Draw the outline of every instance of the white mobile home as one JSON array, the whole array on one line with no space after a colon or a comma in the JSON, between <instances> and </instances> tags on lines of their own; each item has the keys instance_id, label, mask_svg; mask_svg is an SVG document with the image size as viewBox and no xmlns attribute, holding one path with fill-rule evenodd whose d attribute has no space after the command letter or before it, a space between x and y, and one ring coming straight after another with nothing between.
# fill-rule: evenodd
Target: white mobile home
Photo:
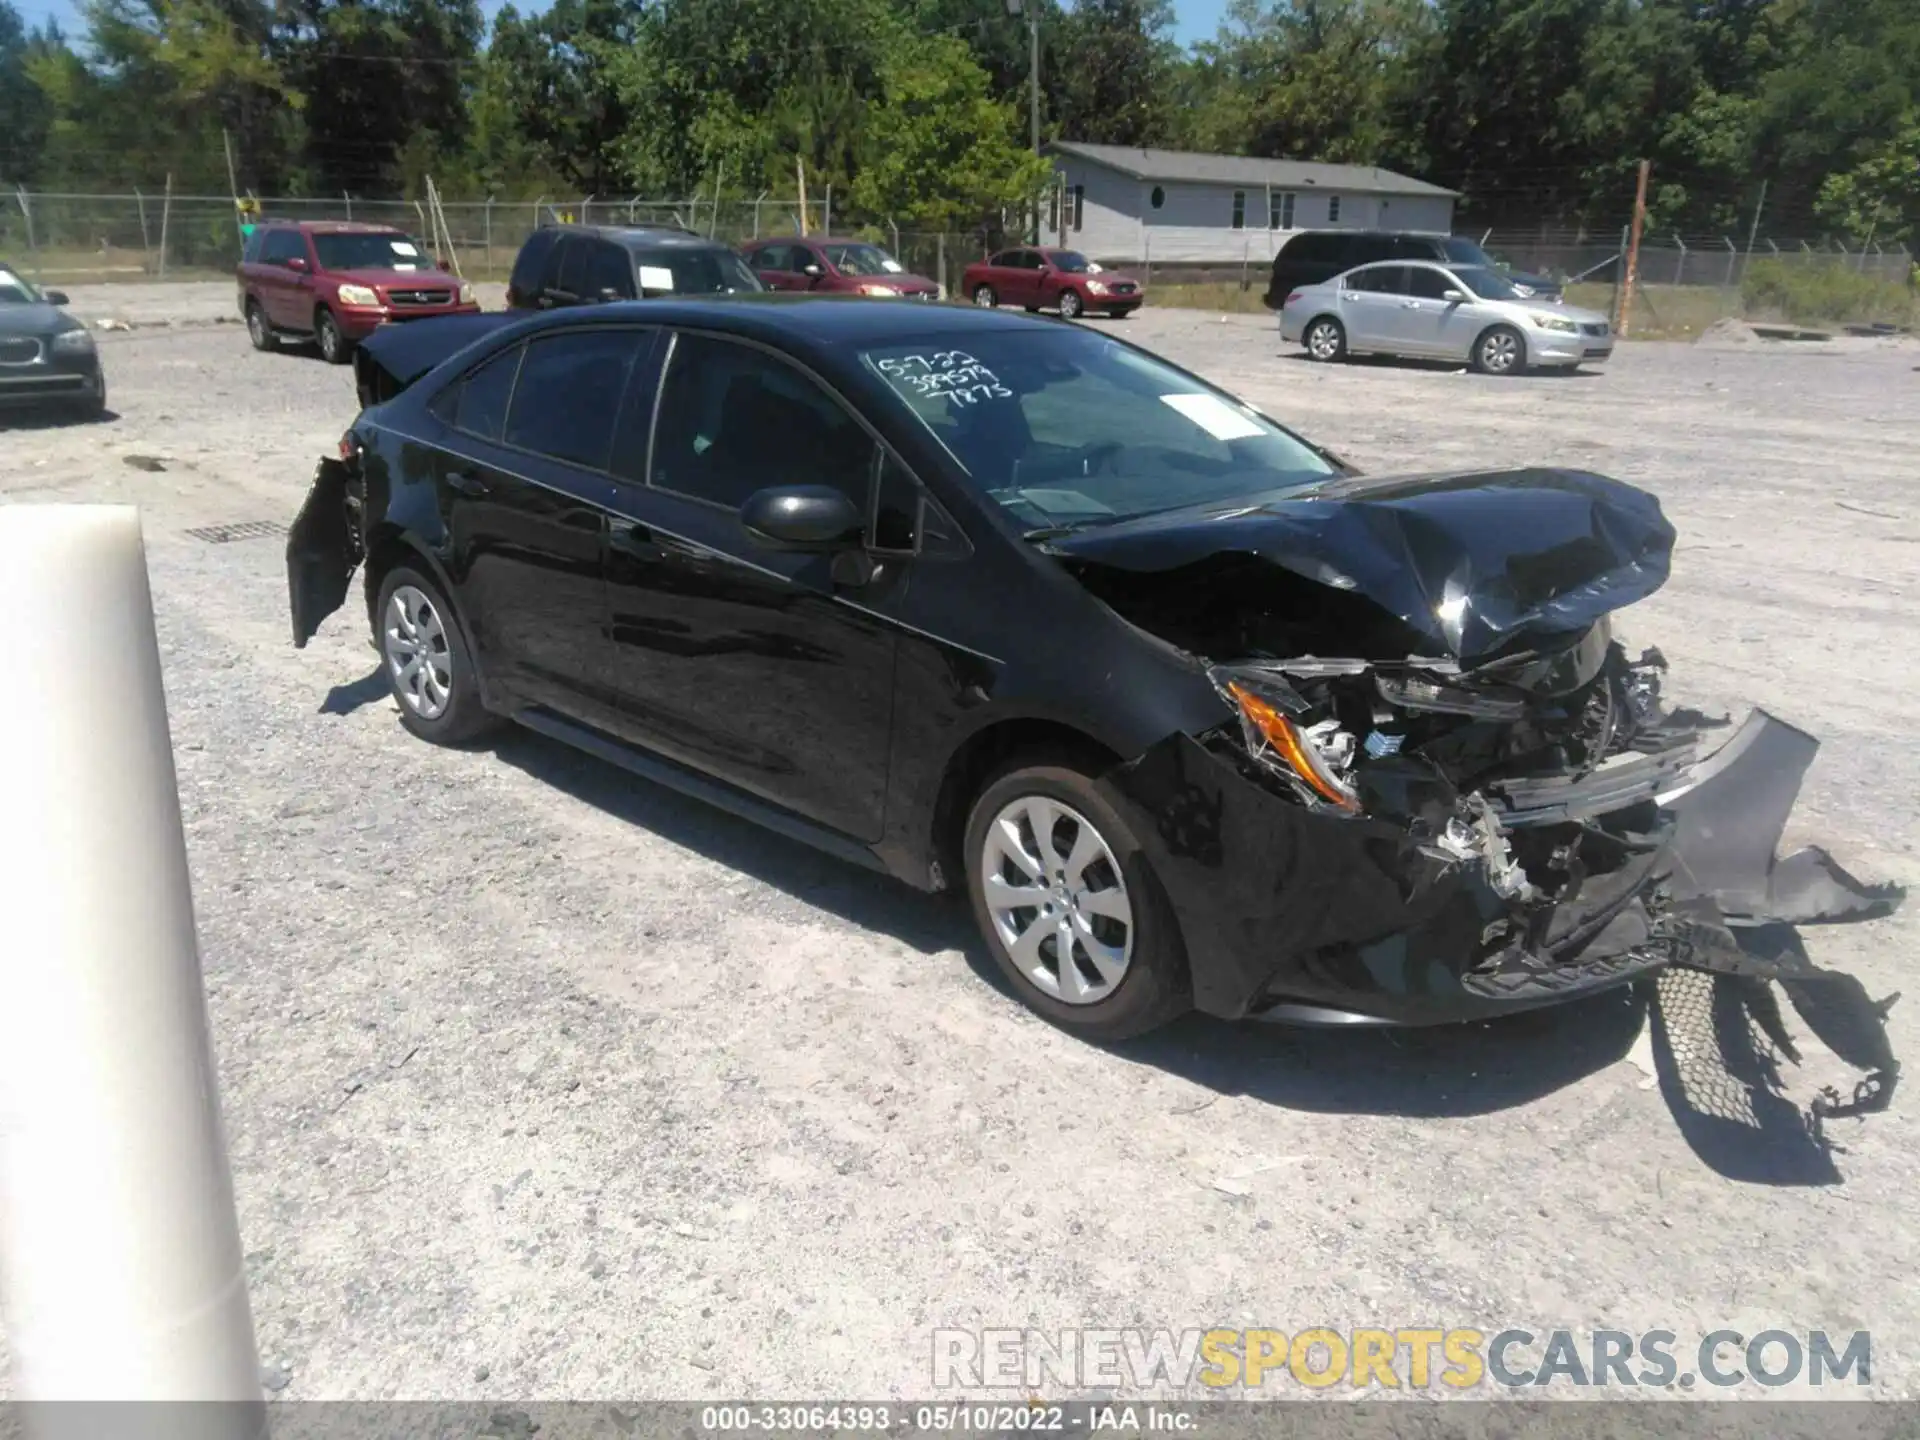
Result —
<instances>
[{"instance_id":1,"label":"white mobile home","mask_svg":"<svg viewBox=\"0 0 1920 1440\"><path fill-rule=\"evenodd\" d=\"M1450 234L1457 192L1379 168L1053 141L1045 148L1055 167L1056 185L1042 222L1042 243L1080 250L1096 259L1128 263L1220 264L1269 261L1292 231L1311 229L1385 229Z\"/></svg>"}]
</instances>

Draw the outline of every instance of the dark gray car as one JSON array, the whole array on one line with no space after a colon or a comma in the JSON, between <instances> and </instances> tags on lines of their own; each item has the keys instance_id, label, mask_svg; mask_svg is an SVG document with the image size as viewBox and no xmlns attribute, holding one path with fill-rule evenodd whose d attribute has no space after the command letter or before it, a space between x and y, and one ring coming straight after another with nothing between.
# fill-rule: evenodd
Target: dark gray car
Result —
<instances>
[{"instance_id":1,"label":"dark gray car","mask_svg":"<svg viewBox=\"0 0 1920 1440\"><path fill-rule=\"evenodd\" d=\"M61 291L40 289L0 259L0 407L63 405L88 417L106 410L106 386L94 340L84 325L61 309L68 299Z\"/></svg>"}]
</instances>

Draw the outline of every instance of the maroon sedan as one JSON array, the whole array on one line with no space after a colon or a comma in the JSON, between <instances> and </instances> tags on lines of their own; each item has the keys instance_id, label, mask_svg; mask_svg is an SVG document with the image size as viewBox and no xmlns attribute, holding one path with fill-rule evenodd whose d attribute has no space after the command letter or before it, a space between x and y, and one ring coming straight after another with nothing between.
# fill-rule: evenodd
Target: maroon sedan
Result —
<instances>
[{"instance_id":1,"label":"maroon sedan","mask_svg":"<svg viewBox=\"0 0 1920 1440\"><path fill-rule=\"evenodd\" d=\"M1144 287L1133 277L1105 269L1078 252L1070 250L1024 247L1005 251L967 267L963 276L963 294L977 305L1019 304L1029 311L1055 307L1064 318L1073 319L1091 310L1122 318L1144 303Z\"/></svg>"},{"instance_id":2,"label":"maroon sedan","mask_svg":"<svg viewBox=\"0 0 1920 1440\"><path fill-rule=\"evenodd\" d=\"M858 240L811 237L784 237L752 241L741 247L741 253L763 283L773 290L833 292L930 300L938 299L938 287L933 281L908 272L898 261L876 245Z\"/></svg>"}]
</instances>

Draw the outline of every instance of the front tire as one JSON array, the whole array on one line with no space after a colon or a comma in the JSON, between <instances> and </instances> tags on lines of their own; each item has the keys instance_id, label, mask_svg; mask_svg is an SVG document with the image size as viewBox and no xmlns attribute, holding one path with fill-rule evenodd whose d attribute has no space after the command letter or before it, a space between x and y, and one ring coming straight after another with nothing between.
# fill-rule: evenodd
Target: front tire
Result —
<instances>
[{"instance_id":1,"label":"front tire","mask_svg":"<svg viewBox=\"0 0 1920 1440\"><path fill-rule=\"evenodd\" d=\"M322 307L316 311L315 336L320 355L329 364L344 364L350 357L351 345L330 310Z\"/></svg>"},{"instance_id":2,"label":"front tire","mask_svg":"<svg viewBox=\"0 0 1920 1440\"><path fill-rule=\"evenodd\" d=\"M1495 376L1509 376L1521 374L1526 368L1525 340L1519 331L1509 326L1497 325L1485 332L1476 343L1473 352L1473 367L1482 373Z\"/></svg>"},{"instance_id":3,"label":"front tire","mask_svg":"<svg viewBox=\"0 0 1920 1440\"><path fill-rule=\"evenodd\" d=\"M382 672L399 708L402 724L415 736L431 743L451 746L466 745L497 726L497 719L485 710L480 699L477 673L464 634L446 597L434 581L420 571L401 564L388 573L380 588L373 614Z\"/></svg>"},{"instance_id":4,"label":"front tire","mask_svg":"<svg viewBox=\"0 0 1920 1440\"><path fill-rule=\"evenodd\" d=\"M983 284L976 287L972 294L972 304L984 308L993 308L997 306L998 300L996 293L990 285Z\"/></svg>"},{"instance_id":5,"label":"front tire","mask_svg":"<svg viewBox=\"0 0 1920 1440\"><path fill-rule=\"evenodd\" d=\"M1347 343L1343 325L1333 317L1321 316L1310 322L1302 335L1302 343L1310 359L1320 363L1334 363L1344 359L1347 352Z\"/></svg>"},{"instance_id":6,"label":"front tire","mask_svg":"<svg viewBox=\"0 0 1920 1440\"><path fill-rule=\"evenodd\" d=\"M1048 1021L1087 1040L1116 1041L1156 1029L1192 1007L1186 960L1178 925L1143 849L1093 779L1064 762L1028 760L1004 770L986 786L972 807L964 841L968 890L974 916L989 951L1024 1003Z\"/></svg>"},{"instance_id":7,"label":"front tire","mask_svg":"<svg viewBox=\"0 0 1920 1440\"><path fill-rule=\"evenodd\" d=\"M1060 295L1058 301L1059 313L1063 319L1074 320L1079 318L1084 310L1084 305L1078 293L1072 290L1065 290Z\"/></svg>"},{"instance_id":8,"label":"front tire","mask_svg":"<svg viewBox=\"0 0 1920 1440\"><path fill-rule=\"evenodd\" d=\"M246 306L245 319L250 341L255 351L268 352L277 349L277 337L258 300L250 300Z\"/></svg>"}]
</instances>

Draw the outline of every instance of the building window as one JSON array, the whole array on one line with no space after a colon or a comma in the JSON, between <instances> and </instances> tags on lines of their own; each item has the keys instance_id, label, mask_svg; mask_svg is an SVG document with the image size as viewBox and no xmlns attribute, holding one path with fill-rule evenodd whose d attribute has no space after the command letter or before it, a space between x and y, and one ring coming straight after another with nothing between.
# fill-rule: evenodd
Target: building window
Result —
<instances>
[{"instance_id":1,"label":"building window","mask_svg":"<svg viewBox=\"0 0 1920 1440\"><path fill-rule=\"evenodd\" d=\"M1233 192L1232 207L1232 229L1244 229L1245 217L1245 192L1237 190Z\"/></svg>"},{"instance_id":2,"label":"building window","mask_svg":"<svg viewBox=\"0 0 1920 1440\"><path fill-rule=\"evenodd\" d=\"M1164 189L1157 185L1152 190L1149 198L1151 208L1158 210L1164 206L1166 197Z\"/></svg>"},{"instance_id":3,"label":"building window","mask_svg":"<svg viewBox=\"0 0 1920 1440\"><path fill-rule=\"evenodd\" d=\"M1061 211L1061 188L1057 184L1048 191L1049 208L1047 225L1049 229L1057 234L1060 230L1062 222Z\"/></svg>"},{"instance_id":4,"label":"building window","mask_svg":"<svg viewBox=\"0 0 1920 1440\"><path fill-rule=\"evenodd\" d=\"M1333 195L1328 198L1328 223L1336 224L1340 221L1341 207L1341 196Z\"/></svg>"},{"instance_id":5,"label":"building window","mask_svg":"<svg viewBox=\"0 0 1920 1440\"><path fill-rule=\"evenodd\" d=\"M1077 232L1082 230L1084 217L1084 185L1075 185L1072 189L1071 222L1072 229Z\"/></svg>"},{"instance_id":6,"label":"building window","mask_svg":"<svg viewBox=\"0 0 1920 1440\"><path fill-rule=\"evenodd\" d=\"M1269 196L1269 229L1290 230L1294 227L1295 196L1291 191Z\"/></svg>"}]
</instances>

